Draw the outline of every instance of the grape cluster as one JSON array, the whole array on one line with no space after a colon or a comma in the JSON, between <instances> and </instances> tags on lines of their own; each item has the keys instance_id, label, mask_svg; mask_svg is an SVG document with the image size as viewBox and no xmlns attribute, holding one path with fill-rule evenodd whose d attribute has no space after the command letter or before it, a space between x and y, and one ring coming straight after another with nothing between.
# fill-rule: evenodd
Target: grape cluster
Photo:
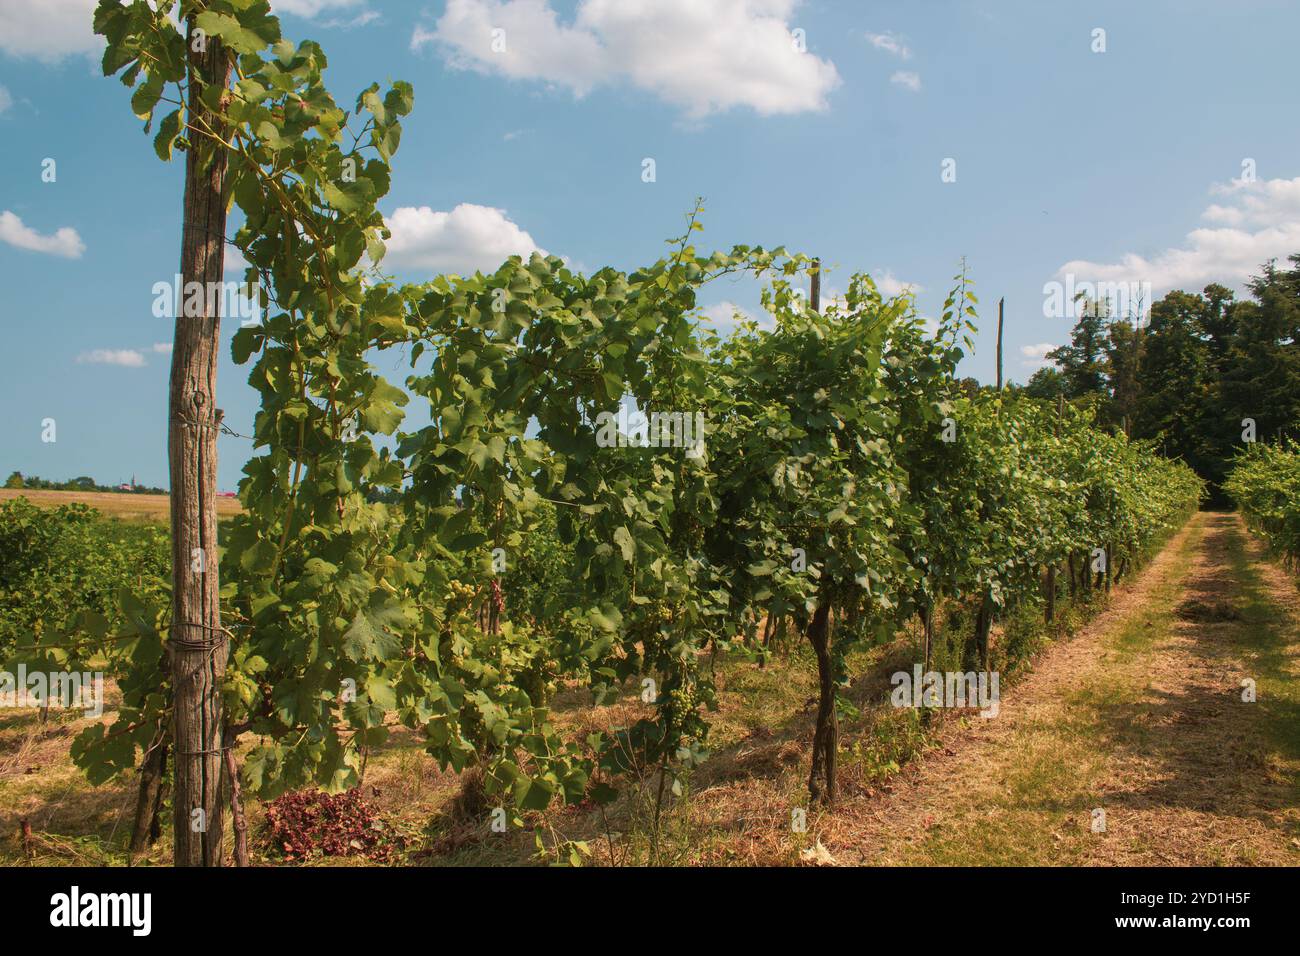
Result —
<instances>
[{"instance_id":1,"label":"grape cluster","mask_svg":"<svg viewBox=\"0 0 1300 956\"><path fill-rule=\"evenodd\" d=\"M671 726L681 727L694 712L698 703L697 692L693 686L682 686L671 690L661 706L665 717Z\"/></svg>"},{"instance_id":2,"label":"grape cluster","mask_svg":"<svg viewBox=\"0 0 1300 956\"><path fill-rule=\"evenodd\" d=\"M471 601L477 590L473 585L462 582L458 580L452 580L448 585L448 592L447 603L450 605L462 602L467 603Z\"/></svg>"}]
</instances>

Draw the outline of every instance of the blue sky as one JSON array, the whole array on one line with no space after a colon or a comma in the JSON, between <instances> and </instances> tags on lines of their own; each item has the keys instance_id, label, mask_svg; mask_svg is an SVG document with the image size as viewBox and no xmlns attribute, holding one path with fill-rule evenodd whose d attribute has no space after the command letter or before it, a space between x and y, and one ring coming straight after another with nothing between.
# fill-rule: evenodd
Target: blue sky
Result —
<instances>
[{"instance_id":1,"label":"blue sky","mask_svg":"<svg viewBox=\"0 0 1300 956\"><path fill-rule=\"evenodd\" d=\"M1067 339L1070 319L1044 316L1044 285L1068 274L1091 280L1148 282L1155 295L1217 281L1238 287L1264 259L1300 250L1300 125L1295 123L1300 6L1282 1L1058 3L981 0L848 3L777 0L447 0L271 0L288 37L318 39L331 57L330 87L344 104L371 81L410 80L417 91L383 210L396 230L387 266L406 279L497 264L507 254L539 246L584 268L634 267L660 257L698 195L707 201L702 246L777 245L819 256L834 269L826 285L843 289L851 272L868 271L890 291L911 284L923 314L935 314L964 255L981 297L981 333L964 372L991 381L997 298L1007 297L1007 378L1023 382L1041 363L1042 351ZM153 316L153 283L171 280L179 257L181 165L158 162L118 82L100 77L89 19L94 0L0 0L0 326L0 471L165 485L169 319ZM250 430L256 396L227 356L219 372L219 402L236 431ZM703 305L758 313L758 287L731 281L705 289ZM249 443L226 436L219 445L221 488L234 490ZM57 421L57 441L40 440L46 417ZM655 159L656 182L641 181L646 157ZM493 28L504 30L505 51L490 50ZM944 160L956 160L956 181L943 182ZM55 160L56 181L41 180L46 158Z\"/></svg>"}]
</instances>

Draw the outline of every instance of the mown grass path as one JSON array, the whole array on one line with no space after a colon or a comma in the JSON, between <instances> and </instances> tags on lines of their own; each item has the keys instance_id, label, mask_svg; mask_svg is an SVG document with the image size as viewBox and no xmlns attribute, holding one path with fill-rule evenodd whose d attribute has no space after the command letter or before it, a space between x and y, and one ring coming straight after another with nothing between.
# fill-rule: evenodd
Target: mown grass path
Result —
<instances>
[{"instance_id":1,"label":"mown grass path","mask_svg":"<svg viewBox=\"0 0 1300 956\"><path fill-rule=\"evenodd\" d=\"M1204 513L1197 515L1135 580L1117 591L1107 609L1078 635L1044 654L1029 677L1004 698L1000 717L950 727L939 746L896 779L886 795L854 801L818 821L821 841L840 863L935 865L1300 865L1300 596L1294 578L1270 563L1235 514ZM1242 701L1244 679L1254 680L1258 700ZM1093 832L1094 809L1105 810L1105 831Z\"/></svg>"}]
</instances>

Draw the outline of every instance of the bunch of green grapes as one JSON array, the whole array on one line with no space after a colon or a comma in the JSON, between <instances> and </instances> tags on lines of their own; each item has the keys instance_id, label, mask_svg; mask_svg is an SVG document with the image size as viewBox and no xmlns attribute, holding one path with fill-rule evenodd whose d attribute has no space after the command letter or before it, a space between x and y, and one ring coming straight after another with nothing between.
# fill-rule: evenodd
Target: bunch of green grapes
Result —
<instances>
[{"instance_id":1,"label":"bunch of green grapes","mask_svg":"<svg viewBox=\"0 0 1300 956\"><path fill-rule=\"evenodd\" d=\"M447 584L448 590L446 602L450 608L461 604L468 605L473 599L478 590L475 586L456 580L452 580Z\"/></svg>"},{"instance_id":2,"label":"bunch of green grapes","mask_svg":"<svg viewBox=\"0 0 1300 956\"><path fill-rule=\"evenodd\" d=\"M687 726L695 715L699 701L695 685L681 685L671 690L661 702L661 712L668 726L679 731Z\"/></svg>"}]
</instances>

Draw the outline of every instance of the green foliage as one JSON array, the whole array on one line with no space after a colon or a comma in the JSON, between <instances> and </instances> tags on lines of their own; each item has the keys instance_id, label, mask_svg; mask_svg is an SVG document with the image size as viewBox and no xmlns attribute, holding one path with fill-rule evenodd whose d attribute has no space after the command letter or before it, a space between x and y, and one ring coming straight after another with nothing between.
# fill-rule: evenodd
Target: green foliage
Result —
<instances>
[{"instance_id":1,"label":"green foliage","mask_svg":"<svg viewBox=\"0 0 1300 956\"><path fill-rule=\"evenodd\" d=\"M1238 507L1251 528L1265 538L1271 547L1292 563L1300 561L1300 447L1290 442L1279 445L1253 444L1238 456L1224 484L1225 491Z\"/></svg>"},{"instance_id":2,"label":"green foliage","mask_svg":"<svg viewBox=\"0 0 1300 956\"><path fill-rule=\"evenodd\" d=\"M1295 437L1300 415L1300 252L1289 257L1290 269L1267 262L1250 285L1250 299L1237 300L1229 288L1211 283L1199 294L1175 289L1153 304L1147 326L1138 329L1126 318L1106 322L1104 310L1085 309L1071 335L1071 343L1048 354L1061 368L1039 370L1024 389L1031 396L1049 398L1061 393L1077 405L1096 407L1101 424L1120 427L1136 437L1152 439L1166 456L1181 458L1210 483L1211 498L1221 498L1219 487L1242 443L1248 418L1260 440Z\"/></svg>"},{"instance_id":3,"label":"green foliage","mask_svg":"<svg viewBox=\"0 0 1300 956\"><path fill-rule=\"evenodd\" d=\"M19 498L0 506L0 662L10 671L21 662L31 671L102 671L116 678L124 701L111 728L98 723L84 730L72 746L73 759L96 785L135 766L137 750L146 747L160 731L168 707L166 682L161 671L164 633L160 626L161 610L168 601L170 549L165 529L101 519L96 511L79 503L42 510Z\"/></svg>"},{"instance_id":4,"label":"green foliage","mask_svg":"<svg viewBox=\"0 0 1300 956\"><path fill-rule=\"evenodd\" d=\"M807 258L752 246L704 255L694 247L698 207L664 259L630 273L608 267L582 277L555 257L510 258L494 271L401 286L379 271L388 234L377 208L413 97L409 84L364 89L351 112L339 109L324 86L325 55L315 43L289 44L262 0L100 2L95 28L108 39L103 68L133 88L132 110L149 125L172 85L179 105L159 122L154 146L163 160L184 149L205 163L224 150L230 199L245 217L234 239L271 306L263 324L236 332L231 351L261 398L240 493L245 512L231 521L219 570L231 652L223 690L227 723L258 738L242 769L248 791L263 798L311 784L339 793L357 786L366 749L383 743L392 721L423 731L429 752L455 771L478 766L490 801L540 811L555 801L608 800L619 774L690 767L704 756L713 692L705 653L752 631L760 612L771 609L803 621L819 604L849 610L857 639L887 635L906 616L942 596L988 596L998 607L1027 590L1036 567L1085 544L1135 548L1163 532L1200 492L1191 474L1072 415L1064 438L1044 408L966 393L954 374L976 305L964 272L946 306L939 336L926 336L909 298L885 301L867 276L854 276L843 301L817 313L793 292ZM157 653L168 636L164 609L133 605L120 721L80 746L87 765L120 767L166 711ZM551 721L547 702L561 681L588 685L597 701L650 675L658 688L653 715L580 741L563 738ZM708 281L737 273L763 277L774 330L747 325L725 341L699 323L698 292ZM627 447L604 419L625 407L705 418L702 447ZM234 68L230 89L199 88L184 63L199 28ZM410 366L402 383L384 378L396 350ZM409 404L425 407L430 424L406 429ZM192 115L184 105L197 94L209 115Z\"/></svg>"},{"instance_id":5,"label":"green foliage","mask_svg":"<svg viewBox=\"0 0 1300 956\"><path fill-rule=\"evenodd\" d=\"M1080 298L1077 303L1080 316L1071 333L1071 342L1047 353L1046 357L1057 364L1069 396L1073 398L1102 390L1105 384L1105 365L1107 333L1107 310L1105 304Z\"/></svg>"},{"instance_id":6,"label":"green foliage","mask_svg":"<svg viewBox=\"0 0 1300 956\"><path fill-rule=\"evenodd\" d=\"M724 580L732 620L744 622L752 639L758 608L805 623L818 605L865 606L868 619L883 628L892 617L900 595L909 593L915 572L899 545L899 532L911 506L906 500L907 475L898 451L904 415L941 380L942 363L929 355L914 363L904 344L918 344L918 324L905 297L885 302L868 277L854 276L844 302L816 313L781 280L765 294L764 305L777 321L771 332L749 323L717 348L712 370L715 411L710 413L709 463L716 473L720 508L707 538L711 561L728 572ZM935 419L940 406L923 401Z\"/></svg>"},{"instance_id":7,"label":"green foliage","mask_svg":"<svg viewBox=\"0 0 1300 956\"><path fill-rule=\"evenodd\" d=\"M159 593L169 565L168 534L161 528L102 519L94 509L78 503L47 509L37 507L21 497L0 504L0 653L69 630L78 614L87 610L106 617L111 627L122 623L117 593L125 587L142 596Z\"/></svg>"}]
</instances>

